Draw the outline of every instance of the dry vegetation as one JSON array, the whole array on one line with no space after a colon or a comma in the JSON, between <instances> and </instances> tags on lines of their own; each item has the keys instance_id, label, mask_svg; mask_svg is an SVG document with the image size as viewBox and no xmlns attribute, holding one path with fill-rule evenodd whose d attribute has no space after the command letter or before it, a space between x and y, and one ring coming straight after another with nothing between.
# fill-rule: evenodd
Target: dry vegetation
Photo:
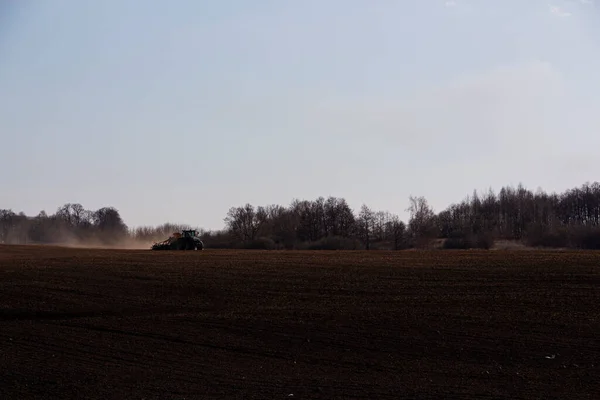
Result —
<instances>
[{"instance_id":1,"label":"dry vegetation","mask_svg":"<svg viewBox=\"0 0 600 400\"><path fill-rule=\"evenodd\" d=\"M155 398L168 399L247 398L495 398L520 399L549 398L600 399L600 318L600 254L591 252L453 251L366 252L256 251L212 250L201 252L159 252L0 245L0 398Z\"/></svg>"},{"instance_id":2,"label":"dry vegetation","mask_svg":"<svg viewBox=\"0 0 600 400\"><path fill-rule=\"evenodd\" d=\"M434 212L424 197L409 196L409 219L406 224L398 215L382 210L376 211L363 204L359 210L353 210L344 198L320 197L312 201L295 199L287 206L272 204L256 207L250 204L230 208L224 220L224 230L207 231L197 227L206 246L213 249L312 250L381 250L430 249L436 245L448 249L489 249L502 247L501 242L524 247L542 248L600 250L600 183L595 182L560 193L533 192L520 185L516 188L504 187L496 194L491 190L483 194L474 193L458 204L453 204L438 213ZM71 247L102 247L136 249L147 249L155 242L164 240L174 233L194 226L167 223L157 226L128 227L115 207L103 207L95 211L85 209L80 203L66 203L49 216L44 210L36 216L30 216L7 209L0 209L0 244L36 244L67 245Z\"/></svg>"}]
</instances>

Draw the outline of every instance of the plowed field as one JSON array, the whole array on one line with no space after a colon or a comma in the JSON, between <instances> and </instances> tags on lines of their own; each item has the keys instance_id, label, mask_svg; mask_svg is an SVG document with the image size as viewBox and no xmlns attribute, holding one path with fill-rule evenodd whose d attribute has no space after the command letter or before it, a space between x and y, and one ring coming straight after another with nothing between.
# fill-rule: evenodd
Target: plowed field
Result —
<instances>
[{"instance_id":1,"label":"plowed field","mask_svg":"<svg viewBox=\"0 0 600 400\"><path fill-rule=\"evenodd\" d=\"M274 399L386 399L413 398L600 399L600 253L582 252L503 251L359 252L277 252L243 251L165 252L0 246L0 399L56 398L185 399L239 398Z\"/></svg>"}]
</instances>

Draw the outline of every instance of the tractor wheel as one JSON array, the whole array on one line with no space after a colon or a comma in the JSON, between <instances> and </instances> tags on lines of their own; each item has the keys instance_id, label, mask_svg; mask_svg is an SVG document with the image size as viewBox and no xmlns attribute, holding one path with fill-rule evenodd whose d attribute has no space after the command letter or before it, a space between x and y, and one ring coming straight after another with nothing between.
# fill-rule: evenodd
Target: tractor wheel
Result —
<instances>
[{"instance_id":1,"label":"tractor wheel","mask_svg":"<svg viewBox=\"0 0 600 400\"><path fill-rule=\"evenodd\" d=\"M185 237L179 239L179 245L178 249L184 251L191 250L195 249L194 248L193 240L189 238Z\"/></svg>"},{"instance_id":2,"label":"tractor wheel","mask_svg":"<svg viewBox=\"0 0 600 400\"><path fill-rule=\"evenodd\" d=\"M193 240L193 239L188 238L188 240L186 242L186 250L194 250L195 248L195 244Z\"/></svg>"},{"instance_id":3,"label":"tractor wheel","mask_svg":"<svg viewBox=\"0 0 600 400\"><path fill-rule=\"evenodd\" d=\"M187 251L189 246L189 241L185 239L182 239L180 245L180 250Z\"/></svg>"}]
</instances>

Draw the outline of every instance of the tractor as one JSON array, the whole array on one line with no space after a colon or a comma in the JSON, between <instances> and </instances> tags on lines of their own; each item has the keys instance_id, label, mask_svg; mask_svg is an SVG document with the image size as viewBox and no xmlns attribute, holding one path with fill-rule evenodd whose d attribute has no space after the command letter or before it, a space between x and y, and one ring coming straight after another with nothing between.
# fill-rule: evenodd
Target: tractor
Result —
<instances>
[{"instance_id":1,"label":"tractor","mask_svg":"<svg viewBox=\"0 0 600 400\"><path fill-rule=\"evenodd\" d=\"M154 250L204 250L204 245L198 236L199 232L195 230L183 230L180 232L176 232L170 237L162 242L154 243L151 249Z\"/></svg>"}]
</instances>

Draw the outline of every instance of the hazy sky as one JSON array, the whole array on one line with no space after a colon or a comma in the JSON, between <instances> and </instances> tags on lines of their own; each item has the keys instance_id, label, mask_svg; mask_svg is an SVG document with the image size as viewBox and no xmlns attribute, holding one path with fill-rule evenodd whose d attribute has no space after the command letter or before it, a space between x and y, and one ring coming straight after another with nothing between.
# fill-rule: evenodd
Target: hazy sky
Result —
<instances>
[{"instance_id":1,"label":"hazy sky","mask_svg":"<svg viewBox=\"0 0 600 400\"><path fill-rule=\"evenodd\" d=\"M109 205L117 208L129 226L152 225L168 221L221 229L228 208L246 203L288 205L293 198L306 199L332 195L346 198L357 211L362 203L405 216L409 195L425 195L437 212L473 192L510 184L558 191L599 179L600 109L600 7L591 0L554 1L522 0L294 0L62 1L0 1L0 207L35 215L43 209L52 214L62 203L78 202L90 210Z\"/></svg>"}]
</instances>

